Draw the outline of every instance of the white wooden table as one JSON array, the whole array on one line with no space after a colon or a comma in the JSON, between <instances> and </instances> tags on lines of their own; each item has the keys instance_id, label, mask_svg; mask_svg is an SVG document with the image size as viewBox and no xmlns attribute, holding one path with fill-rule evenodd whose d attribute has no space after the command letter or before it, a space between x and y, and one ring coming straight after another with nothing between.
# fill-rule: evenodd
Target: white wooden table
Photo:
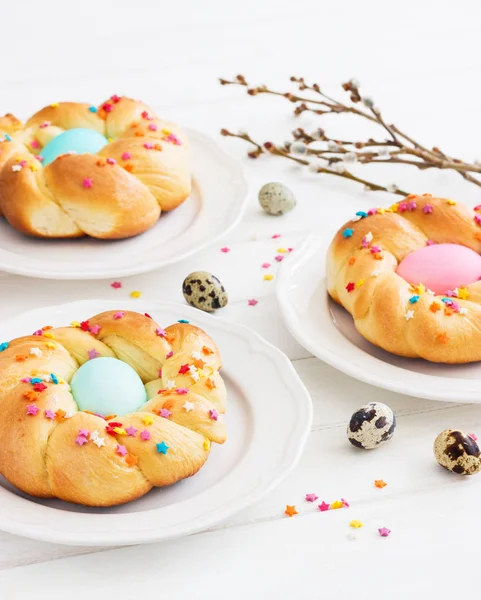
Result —
<instances>
[{"instance_id":1,"label":"white wooden table","mask_svg":"<svg viewBox=\"0 0 481 600\"><path fill-rule=\"evenodd\" d=\"M260 503L213 530L168 543L117 549L78 548L47 544L0 533L0 598L7 600L31 596L55 598L140 597L233 599L385 597L446 598L463 591L477 590L479 510L481 478L456 478L436 467L431 448L436 434L450 426L481 433L481 409L476 406L446 404L405 397L360 384L310 356L286 331L274 295L275 281L264 282L260 263L273 258L279 245L296 247L311 229L322 233L357 210L383 201L348 183L303 173L278 159L247 161L242 143L218 137L220 127L247 128L251 133L280 141L296 126L283 99L247 97L241 88L220 88L215 78L243 73L255 83L267 82L281 88L292 73L310 78L337 92L336 85L354 75L369 90L388 118L428 144L438 144L469 159L480 158L480 3L476 0L455 3L444 0L390 3L376 0L335 2L263 0L170 2L163 0L60 2L27 2L2 4L1 21L2 64L0 111L26 116L49 102L66 99L99 102L114 93L143 98L161 114L214 136L227 151L244 162L253 194L242 224L220 244L165 270L123 279L123 289L113 291L109 281L53 282L0 275L1 319L37 306L84 298L127 298L131 290L142 290L142 298L180 301L183 276L196 269L213 271L226 285L231 301L221 316L249 325L288 354L312 395L315 416L311 436L298 467L281 486ZM344 430L354 408L372 399L387 402L397 413L399 426L392 442L373 453L361 453L348 445ZM374 175L414 191L430 191L479 204L481 192L452 173L422 173L387 168ZM262 183L282 179L296 191L299 206L285 218L269 218L259 210L255 193ZM350 502L351 508L321 513L303 498L310 491L329 502L341 496ZM349 522L355 518L365 523L353 541ZM291 519L283 515L286 504L295 504L300 514ZM348 123L330 121L327 125L344 134ZM390 537L381 539L376 530L384 525L393 531ZM382 491L373 485L375 478L389 483ZM258 298L258 306L248 306L247 298ZM219 251L224 244L232 249L227 255Z\"/></svg>"}]
</instances>

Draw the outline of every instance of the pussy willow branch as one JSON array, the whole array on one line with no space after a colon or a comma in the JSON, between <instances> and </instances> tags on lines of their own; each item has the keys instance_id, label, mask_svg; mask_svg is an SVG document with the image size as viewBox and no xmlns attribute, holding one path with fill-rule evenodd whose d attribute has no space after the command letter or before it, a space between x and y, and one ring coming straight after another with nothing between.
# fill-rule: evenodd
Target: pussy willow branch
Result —
<instances>
[{"instance_id":1,"label":"pussy willow branch","mask_svg":"<svg viewBox=\"0 0 481 600\"><path fill-rule=\"evenodd\" d=\"M301 165L308 166L312 172L323 173L352 180L364 185L366 189L374 191L388 191L401 195L407 194L395 186L383 186L355 176L350 170L354 164L401 164L413 166L421 170L433 168L454 170L466 180L481 187L481 180L474 175L481 174L481 164L465 162L446 154L437 147L430 149L421 144L392 124L388 124L371 99L362 95L357 82L352 80L343 84L342 88L349 96L349 103L339 101L322 91L317 83L308 84L303 77L291 77L291 80L302 94L276 91L265 85L250 87L244 75L237 75L233 80L219 79L221 85L239 85L247 88L247 93L252 96L267 94L283 97L295 105L293 113L298 116L305 112L310 112L317 115L336 114L350 114L378 125L387 135L385 139L349 140L339 140L328 136L324 130L320 128L310 134L300 127L292 132L293 140L277 145L269 141L261 143L256 141L246 132L234 133L226 129L221 130L222 135L241 139L250 143L254 148L247 153L252 158L256 158L263 154L271 154L289 159ZM319 148L316 142L327 142L327 148ZM319 164L313 163L307 157L323 161Z\"/></svg>"}]
</instances>

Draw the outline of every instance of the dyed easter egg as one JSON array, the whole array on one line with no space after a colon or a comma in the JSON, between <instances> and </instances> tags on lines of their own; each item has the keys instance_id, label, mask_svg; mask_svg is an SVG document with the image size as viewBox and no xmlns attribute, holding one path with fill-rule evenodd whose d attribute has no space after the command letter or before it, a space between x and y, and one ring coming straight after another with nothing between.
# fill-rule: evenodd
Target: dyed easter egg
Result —
<instances>
[{"instance_id":1,"label":"dyed easter egg","mask_svg":"<svg viewBox=\"0 0 481 600\"><path fill-rule=\"evenodd\" d=\"M77 371L71 381L71 390L79 410L85 410L105 416L112 415L121 415L137 411L147 399L145 389L141 379L134 369L122 361L112 357L102 357L87 361Z\"/></svg>"},{"instance_id":2,"label":"dyed easter egg","mask_svg":"<svg viewBox=\"0 0 481 600\"><path fill-rule=\"evenodd\" d=\"M481 469L481 465L480 450L477 443L473 437L458 430L445 430L438 435L434 443L434 452L437 462L444 468L457 474L466 475L470 475L478 473Z\"/></svg>"},{"instance_id":3,"label":"dyed easter egg","mask_svg":"<svg viewBox=\"0 0 481 600\"><path fill-rule=\"evenodd\" d=\"M42 164L45 166L54 161L57 157L70 152L74 152L78 154L82 154L86 153L95 154L102 148L108 144L108 140L101 134L93 130L85 128L77 128L68 130L51 140L42 150L40 154L43 158Z\"/></svg>"},{"instance_id":4,"label":"dyed easter egg","mask_svg":"<svg viewBox=\"0 0 481 600\"><path fill-rule=\"evenodd\" d=\"M472 250L464 246L455 244L437 244L424 247L415 251L408 255L402 260L397 269L397 274L410 283L415 284L421 283L427 288L440 295L445 294L450 290L468 285L478 280L481 275L481 256Z\"/></svg>"},{"instance_id":5,"label":"dyed easter egg","mask_svg":"<svg viewBox=\"0 0 481 600\"><path fill-rule=\"evenodd\" d=\"M359 448L368 450L373 449L392 438L396 425L396 418L391 408L382 403L372 402L361 407L352 415L347 430L348 438L351 444Z\"/></svg>"}]
</instances>

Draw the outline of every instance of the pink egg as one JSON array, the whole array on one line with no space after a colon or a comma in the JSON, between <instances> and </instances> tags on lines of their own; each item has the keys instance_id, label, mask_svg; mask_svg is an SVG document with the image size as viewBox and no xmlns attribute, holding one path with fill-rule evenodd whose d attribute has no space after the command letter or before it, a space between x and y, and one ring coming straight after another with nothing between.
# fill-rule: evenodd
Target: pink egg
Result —
<instances>
[{"instance_id":1,"label":"pink egg","mask_svg":"<svg viewBox=\"0 0 481 600\"><path fill-rule=\"evenodd\" d=\"M450 290L470 284L478 280L481 275L481 256L472 250L464 246L455 244L438 244L424 247L413 252L404 258L397 268L397 274L410 283L414 284L423 283L425 287L432 290L437 294L446 294Z\"/></svg>"}]
</instances>

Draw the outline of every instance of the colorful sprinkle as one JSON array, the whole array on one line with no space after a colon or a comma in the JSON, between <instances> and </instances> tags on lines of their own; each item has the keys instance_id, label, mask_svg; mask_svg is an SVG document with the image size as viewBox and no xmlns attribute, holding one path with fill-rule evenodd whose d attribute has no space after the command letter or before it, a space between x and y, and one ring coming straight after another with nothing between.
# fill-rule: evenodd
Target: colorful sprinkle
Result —
<instances>
[{"instance_id":1,"label":"colorful sprinkle","mask_svg":"<svg viewBox=\"0 0 481 600\"><path fill-rule=\"evenodd\" d=\"M271 264L266 262L264 263L262 263L261 268L262 268L266 269L271 267Z\"/></svg>"},{"instance_id":2,"label":"colorful sprinkle","mask_svg":"<svg viewBox=\"0 0 481 600\"><path fill-rule=\"evenodd\" d=\"M305 500L308 502L315 502L318 498L318 496L314 493L309 493L305 495Z\"/></svg>"},{"instance_id":3,"label":"colorful sprinkle","mask_svg":"<svg viewBox=\"0 0 481 600\"><path fill-rule=\"evenodd\" d=\"M408 321L414 318L414 311L412 310L408 310L405 314L404 316L406 321Z\"/></svg>"},{"instance_id":4,"label":"colorful sprinkle","mask_svg":"<svg viewBox=\"0 0 481 600\"><path fill-rule=\"evenodd\" d=\"M319 505L318 506L319 510L322 512L328 511L330 507L330 505L324 501Z\"/></svg>"},{"instance_id":5,"label":"colorful sprinkle","mask_svg":"<svg viewBox=\"0 0 481 600\"><path fill-rule=\"evenodd\" d=\"M270 274L265 274L263 277L264 280L269 281L274 279L274 275Z\"/></svg>"},{"instance_id":6,"label":"colorful sprinkle","mask_svg":"<svg viewBox=\"0 0 481 600\"><path fill-rule=\"evenodd\" d=\"M44 416L49 419L54 420L56 416L55 412L49 409L48 409L44 411Z\"/></svg>"},{"instance_id":7,"label":"colorful sprinkle","mask_svg":"<svg viewBox=\"0 0 481 600\"><path fill-rule=\"evenodd\" d=\"M383 488L388 484L383 481L384 480L375 480L374 483L374 485L378 488L382 489Z\"/></svg>"},{"instance_id":8,"label":"colorful sprinkle","mask_svg":"<svg viewBox=\"0 0 481 600\"><path fill-rule=\"evenodd\" d=\"M186 412L189 412L194 409L194 403L189 401L186 401L182 407Z\"/></svg>"},{"instance_id":9,"label":"colorful sprinkle","mask_svg":"<svg viewBox=\"0 0 481 600\"><path fill-rule=\"evenodd\" d=\"M418 295L414 295L409 298L409 303L412 304L417 303L419 300L420 296Z\"/></svg>"},{"instance_id":10,"label":"colorful sprinkle","mask_svg":"<svg viewBox=\"0 0 481 600\"><path fill-rule=\"evenodd\" d=\"M88 350L88 358L89 360L97 358L101 356L101 355L95 348L91 348L93 349Z\"/></svg>"},{"instance_id":11,"label":"colorful sprinkle","mask_svg":"<svg viewBox=\"0 0 481 600\"><path fill-rule=\"evenodd\" d=\"M298 514L298 513L295 506L286 505L285 514L290 517L294 516L294 515Z\"/></svg>"},{"instance_id":12,"label":"colorful sprinkle","mask_svg":"<svg viewBox=\"0 0 481 600\"><path fill-rule=\"evenodd\" d=\"M126 433L128 436L135 437L136 433L137 433L138 429L132 426L127 426L129 427L125 428Z\"/></svg>"},{"instance_id":13,"label":"colorful sprinkle","mask_svg":"<svg viewBox=\"0 0 481 600\"><path fill-rule=\"evenodd\" d=\"M128 454L127 448L125 446L121 445L118 444L116 448L116 453L123 457L124 456L127 454Z\"/></svg>"},{"instance_id":14,"label":"colorful sprinkle","mask_svg":"<svg viewBox=\"0 0 481 600\"><path fill-rule=\"evenodd\" d=\"M34 404L28 404L26 408L27 415L31 415L36 416L40 409Z\"/></svg>"},{"instance_id":15,"label":"colorful sprinkle","mask_svg":"<svg viewBox=\"0 0 481 600\"><path fill-rule=\"evenodd\" d=\"M118 281L115 281L111 283L110 286L115 289L118 289L122 287L122 283Z\"/></svg>"},{"instance_id":16,"label":"colorful sprinkle","mask_svg":"<svg viewBox=\"0 0 481 600\"><path fill-rule=\"evenodd\" d=\"M162 441L161 443L157 443L156 446L157 452L166 455L169 448L169 446L164 443L166 442Z\"/></svg>"},{"instance_id":17,"label":"colorful sprinkle","mask_svg":"<svg viewBox=\"0 0 481 600\"><path fill-rule=\"evenodd\" d=\"M358 529L362 527L363 527L363 523L358 520L352 520L349 524L349 526L353 528Z\"/></svg>"},{"instance_id":18,"label":"colorful sprinkle","mask_svg":"<svg viewBox=\"0 0 481 600\"><path fill-rule=\"evenodd\" d=\"M9 342L2 342L4 343L0 343L0 352L4 351L5 350L9 347Z\"/></svg>"},{"instance_id":19,"label":"colorful sprinkle","mask_svg":"<svg viewBox=\"0 0 481 600\"><path fill-rule=\"evenodd\" d=\"M249 299L248 301L248 305L251 306L256 306L258 304L258 300L254 299Z\"/></svg>"},{"instance_id":20,"label":"colorful sprinkle","mask_svg":"<svg viewBox=\"0 0 481 600\"><path fill-rule=\"evenodd\" d=\"M176 322L183 324L188 324L191 322L188 320L184 319L180 319Z\"/></svg>"},{"instance_id":21,"label":"colorful sprinkle","mask_svg":"<svg viewBox=\"0 0 481 600\"><path fill-rule=\"evenodd\" d=\"M385 527L381 527L383 528L379 528L378 531L381 537L387 537L390 535L391 531L391 530Z\"/></svg>"},{"instance_id":22,"label":"colorful sprinkle","mask_svg":"<svg viewBox=\"0 0 481 600\"><path fill-rule=\"evenodd\" d=\"M128 160L132 158L132 157L130 152L123 152L121 156L122 160Z\"/></svg>"},{"instance_id":23,"label":"colorful sprinkle","mask_svg":"<svg viewBox=\"0 0 481 600\"><path fill-rule=\"evenodd\" d=\"M172 412L167 409L163 408L159 410L159 416L163 418L169 419L172 414Z\"/></svg>"},{"instance_id":24,"label":"colorful sprinkle","mask_svg":"<svg viewBox=\"0 0 481 600\"><path fill-rule=\"evenodd\" d=\"M34 391L39 392L41 392L47 389L47 385L46 385L43 383L34 383L33 387Z\"/></svg>"},{"instance_id":25,"label":"colorful sprinkle","mask_svg":"<svg viewBox=\"0 0 481 600\"><path fill-rule=\"evenodd\" d=\"M274 257L277 262L281 262L283 261L285 257L282 255L278 255Z\"/></svg>"},{"instance_id":26,"label":"colorful sprinkle","mask_svg":"<svg viewBox=\"0 0 481 600\"><path fill-rule=\"evenodd\" d=\"M172 351L168 352L166 355L166 359L167 359L171 358L174 354L174 352Z\"/></svg>"},{"instance_id":27,"label":"colorful sprinkle","mask_svg":"<svg viewBox=\"0 0 481 600\"><path fill-rule=\"evenodd\" d=\"M140 298L142 294L142 292L138 291L133 291L130 293L130 297L135 298Z\"/></svg>"},{"instance_id":28,"label":"colorful sprinkle","mask_svg":"<svg viewBox=\"0 0 481 600\"><path fill-rule=\"evenodd\" d=\"M186 388L178 388L175 390L178 395L183 395L187 394L189 390Z\"/></svg>"},{"instance_id":29,"label":"colorful sprinkle","mask_svg":"<svg viewBox=\"0 0 481 600\"><path fill-rule=\"evenodd\" d=\"M88 110L93 113L96 113L98 111L97 107L93 106L90 106Z\"/></svg>"},{"instance_id":30,"label":"colorful sprinkle","mask_svg":"<svg viewBox=\"0 0 481 600\"><path fill-rule=\"evenodd\" d=\"M189 373L190 369L190 366L187 364L181 365L178 372L180 374L184 374Z\"/></svg>"},{"instance_id":31,"label":"colorful sprinkle","mask_svg":"<svg viewBox=\"0 0 481 600\"><path fill-rule=\"evenodd\" d=\"M351 228L346 228L342 233L342 234L345 239L349 238L353 236L354 230Z\"/></svg>"},{"instance_id":32,"label":"colorful sprinkle","mask_svg":"<svg viewBox=\"0 0 481 600\"><path fill-rule=\"evenodd\" d=\"M349 282L346 286L345 290L346 289L348 293L352 292L355 288L355 283L353 282Z\"/></svg>"},{"instance_id":33,"label":"colorful sprinkle","mask_svg":"<svg viewBox=\"0 0 481 600\"><path fill-rule=\"evenodd\" d=\"M154 421L154 417L150 415L146 415L142 418L142 422L145 424L143 425L152 425Z\"/></svg>"},{"instance_id":34,"label":"colorful sprinkle","mask_svg":"<svg viewBox=\"0 0 481 600\"><path fill-rule=\"evenodd\" d=\"M342 501L334 501L330 506L330 508L334 510L338 509L343 508L345 507L345 503Z\"/></svg>"},{"instance_id":35,"label":"colorful sprinkle","mask_svg":"<svg viewBox=\"0 0 481 600\"><path fill-rule=\"evenodd\" d=\"M228 247L222 247L221 250L221 252L226 253L230 252L230 248Z\"/></svg>"},{"instance_id":36,"label":"colorful sprinkle","mask_svg":"<svg viewBox=\"0 0 481 600\"><path fill-rule=\"evenodd\" d=\"M93 187L93 180L90 178L84 178L82 182L82 184L85 189L89 189Z\"/></svg>"},{"instance_id":37,"label":"colorful sprinkle","mask_svg":"<svg viewBox=\"0 0 481 600\"><path fill-rule=\"evenodd\" d=\"M140 438L144 441L146 441L150 440L151 436L150 432L148 430L144 429L140 434Z\"/></svg>"},{"instance_id":38,"label":"colorful sprinkle","mask_svg":"<svg viewBox=\"0 0 481 600\"><path fill-rule=\"evenodd\" d=\"M79 434L76 438L75 441L79 446L83 446L83 445L88 443L88 439L86 437Z\"/></svg>"},{"instance_id":39,"label":"colorful sprinkle","mask_svg":"<svg viewBox=\"0 0 481 600\"><path fill-rule=\"evenodd\" d=\"M116 312L113 317L115 319L120 319L124 317L126 313L121 311L120 312Z\"/></svg>"},{"instance_id":40,"label":"colorful sprinkle","mask_svg":"<svg viewBox=\"0 0 481 600\"><path fill-rule=\"evenodd\" d=\"M97 335L99 332L101 328L101 326L97 325L93 325L95 326L90 327L90 333L94 335Z\"/></svg>"},{"instance_id":41,"label":"colorful sprinkle","mask_svg":"<svg viewBox=\"0 0 481 600\"><path fill-rule=\"evenodd\" d=\"M219 414L216 409L213 409L209 410L209 417L213 420L217 421L219 416Z\"/></svg>"}]
</instances>

